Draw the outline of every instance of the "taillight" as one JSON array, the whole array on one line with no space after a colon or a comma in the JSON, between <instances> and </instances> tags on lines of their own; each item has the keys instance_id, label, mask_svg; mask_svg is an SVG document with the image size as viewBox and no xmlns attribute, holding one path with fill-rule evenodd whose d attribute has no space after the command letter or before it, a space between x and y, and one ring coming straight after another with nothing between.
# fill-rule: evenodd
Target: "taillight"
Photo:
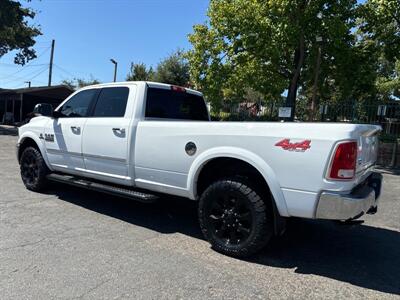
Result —
<instances>
[{"instance_id":1,"label":"taillight","mask_svg":"<svg viewBox=\"0 0 400 300\"><path fill-rule=\"evenodd\" d=\"M345 142L341 143L337 146L336 150L332 159L331 165L329 173L329 179L353 179L355 175L356 170L357 150L357 142L352 141L350 142Z\"/></svg>"}]
</instances>

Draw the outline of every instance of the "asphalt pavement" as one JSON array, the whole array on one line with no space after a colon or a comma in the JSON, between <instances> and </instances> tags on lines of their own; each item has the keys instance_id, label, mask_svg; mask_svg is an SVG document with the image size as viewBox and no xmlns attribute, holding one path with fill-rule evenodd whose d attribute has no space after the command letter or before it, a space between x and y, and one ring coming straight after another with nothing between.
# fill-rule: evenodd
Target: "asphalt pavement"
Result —
<instances>
[{"instance_id":1,"label":"asphalt pavement","mask_svg":"<svg viewBox=\"0 0 400 300\"><path fill-rule=\"evenodd\" d=\"M274 239L268 247L259 254L247 260L234 259L214 252L203 238L198 225L196 203L187 200L164 198L153 204L145 204L58 184L52 184L46 193L36 193L26 190L21 181L15 154L16 135L0 135L0 299L205 299L209 298L240 299L296 298L353 299L400 299L400 176L384 171L384 185L378 214L363 217L364 223L349 226L326 221L291 219L286 232L282 237Z\"/></svg>"}]
</instances>

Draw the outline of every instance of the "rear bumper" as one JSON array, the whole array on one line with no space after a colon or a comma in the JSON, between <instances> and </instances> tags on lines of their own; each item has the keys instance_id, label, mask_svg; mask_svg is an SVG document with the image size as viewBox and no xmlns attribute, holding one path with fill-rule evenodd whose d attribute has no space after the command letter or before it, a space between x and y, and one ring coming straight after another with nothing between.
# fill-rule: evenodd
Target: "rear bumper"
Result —
<instances>
[{"instance_id":1,"label":"rear bumper","mask_svg":"<svg viewBox=\"0 0 400 300\"><path fill-rule=\"evenodd\" d=\"M322 192L319 199L316 211L316 218L321 219L346 220L358 218L359 217L366 213L375 213L377 209L382 183L382 175L378 173L373 173L361 184L356 187L348 194L344 194L332 192Z\"/></svg>"}]
</instances>

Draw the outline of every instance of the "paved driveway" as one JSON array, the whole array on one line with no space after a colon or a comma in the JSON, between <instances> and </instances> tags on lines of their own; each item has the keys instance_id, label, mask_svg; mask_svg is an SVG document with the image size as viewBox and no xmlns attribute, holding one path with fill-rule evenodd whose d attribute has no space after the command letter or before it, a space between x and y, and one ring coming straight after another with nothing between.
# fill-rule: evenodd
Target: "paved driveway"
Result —
<instances>
[{"instance_id":1,"label":"paved driveway","mask_svg":"<svg viewBox=\"0 0 400 300\"><path fill-rule=\"evenodd\" d=\"M378 214L366 217L363 225L348 226L319 221L292 220L285 235L277 239L260 254L249 260L240 260L227 257L214 252L202 238L197 221L195 204L189 201L162 199L156 204L148 205L61 185L53 185L47 193L42 194L26 191L21 182L15 157L15 146L16 136L4 136L0 137L0 299L108 299L129 298L133 299L186 298L202 299L211 298L234 298L238 299L271 298L400 298L400 176L384 174L384 189Z\"/></svg>"}]
</instances>

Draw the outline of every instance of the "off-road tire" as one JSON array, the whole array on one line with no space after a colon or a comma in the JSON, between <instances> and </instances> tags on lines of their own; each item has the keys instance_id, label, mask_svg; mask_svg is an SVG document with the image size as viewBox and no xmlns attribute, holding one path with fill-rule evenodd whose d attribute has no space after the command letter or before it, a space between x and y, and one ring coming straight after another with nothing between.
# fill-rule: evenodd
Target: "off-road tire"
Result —
<instances>
[{"instance_id":1,"label":"off-road tire","mask_svg":"<svg viewBox=\"0 0 400 300\"><path fill-rule=\"evenodd\" d=\"M203 193L199 202L199 218L201 229L205 237L211 244L213 249L224 254L235 257L244 257L249 256L259 251L266 245L273 235L273 219L272 206L267 204L256 190L250 187L246 180L238 179L222 179L215 182L208 187ZM233 216L233 221L231 209L227 211L224 207L222 209L223 213L219 216L215 216L215 212L219 210L221 199L225 204L226 198L231 199L230 205L235 206L238 198L245 208L237 209L236 213L239 217ZM229 237L223 238L219 235L226 235L223 230L224 225L226 230L227 223L231 224L228 233ZM235 239L239 233L243 235L242 239L239 243L240 238ZM247 226L247 231L245 231L240 227ZM217 228L216 224L220 224L219 221L224 223ZM242 211L250 211L250 219L247 213ZM240 218L238 223L235 218ZM246 216L246 222L242 217ZM235 227L236 231L231 228Z\"/></svg>"},{"instance_id":2,"label":"off-road tire","mask_svg":"<svg viewBox=\"0 0 400 300\"><path fill-rule=\"evenodd\" d=\"M26 188L32 191L38 192L44 190L47 184L47 179L46 177L49 171L43 158L40 152L37 148L33 147L28 147L23 150L20 160L20 171L22 180Z\"/></svg>"}]
</instances>

